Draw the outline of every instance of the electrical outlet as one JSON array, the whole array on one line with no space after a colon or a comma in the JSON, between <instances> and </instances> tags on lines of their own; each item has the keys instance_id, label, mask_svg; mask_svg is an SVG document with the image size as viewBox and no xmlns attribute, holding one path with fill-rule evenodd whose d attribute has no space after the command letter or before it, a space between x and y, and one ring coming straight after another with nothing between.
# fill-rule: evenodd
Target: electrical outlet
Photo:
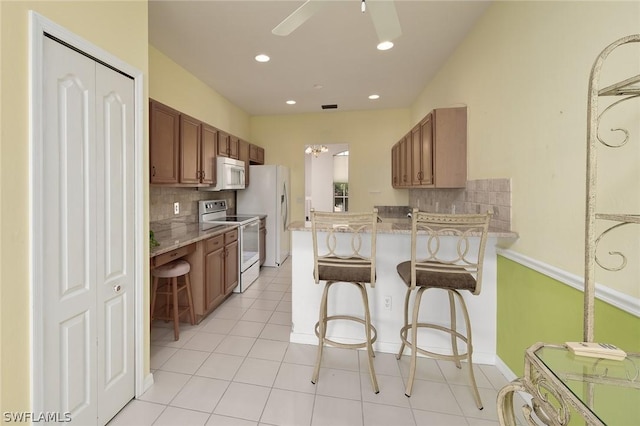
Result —
<instances>
[{"instance_id":1,"label":"electrical outlet","mask_svg":"<svg viewBox=\"0 0 640 426\"><path fill-rule=\"evenodd\" d=\"M174 213L175 215L179 214L180 210L179 202L175 202L174 205Z\"/></svg>"},{"instance_id":2,"label":"electrical outlet","mask_svg":"<svg viewBox=\"0 0 640 426\"><path fill-rule=\"evenodd\" d=\"M391 310L392 308L392 297L390 296L385 296L384 299L384 306L385 310Z\"/></svg>"}]
</instances>

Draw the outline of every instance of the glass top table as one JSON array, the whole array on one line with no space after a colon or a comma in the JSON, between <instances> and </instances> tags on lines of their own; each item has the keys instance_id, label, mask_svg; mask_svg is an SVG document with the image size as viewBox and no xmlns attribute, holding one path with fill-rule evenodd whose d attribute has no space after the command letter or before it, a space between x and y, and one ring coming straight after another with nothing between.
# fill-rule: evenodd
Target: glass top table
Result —
<instances>
[{"instance_id":1,"label":"glass top table","mask_svg":"<svg viewBox=\"0 0 640 426\"><path fill-rule=\"evenodd\" d=\"M514 391L524 391L532 396L531 407L522 407L526 417L531 417L531 412L535 413L537 418L550 425L582 424L625 425L640 425L640 354L629 354L625 360L619 361L573 355L565 346L538 343L526 350L524 377L516 380L503 388L498 395L498 408L501 424L515 424L512 399ZM576 415L583 419L578 420Z\"/></svg>"}]
</instances>

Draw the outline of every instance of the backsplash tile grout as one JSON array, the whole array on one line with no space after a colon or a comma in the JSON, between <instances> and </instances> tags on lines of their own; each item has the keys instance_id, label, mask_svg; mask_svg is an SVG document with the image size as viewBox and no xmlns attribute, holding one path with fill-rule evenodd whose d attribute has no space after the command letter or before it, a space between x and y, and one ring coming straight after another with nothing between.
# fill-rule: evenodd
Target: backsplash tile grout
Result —
<instances>
[{"instance_id":1,"label":"backsplash tile grout","mask_svg":"<svg viewBox=\"0 0 640 426\"><path fill-rule=\"evenodd\" d=\"M498 178L496 179L486 179L472 180L467 182L466 188L440 189L422 188L409 190L409 208L416 207L423 211L446 213L477 213L489 211L493 212L491 227L498 230L511 231L511 178Z\"/></svg>"},{"instance_id":2,"label":"backsplash tile grout","mask_svg":"<svg viewBox=\"0 0 640 426\"><path fill-rule=\"evenodd\" d=\"M223 199L227 200L227 204L232 213L235 212L235 195L233 191L218 191L214 192L200 191L196 188L167 187L155 186L150 186L149 220L153 222L170 219L182 219L189 218L198 221L198 202L202 200L216 200ZM174 202L180 202L180 213L174 216L173 207Z\"/></svg>"}]
</instances>

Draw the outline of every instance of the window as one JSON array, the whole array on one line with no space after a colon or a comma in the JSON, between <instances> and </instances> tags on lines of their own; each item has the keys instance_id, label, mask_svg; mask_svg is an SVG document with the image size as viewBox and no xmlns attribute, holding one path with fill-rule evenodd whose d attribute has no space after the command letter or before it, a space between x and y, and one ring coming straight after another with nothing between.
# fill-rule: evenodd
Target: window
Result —
<instances>
[{"instance_id":1,"label":"window","mask_svg":"<svg viewBox=\"0 0 640 426\"><path fill-rule=\"evenodd\" d=\"M348 183L340 183L334 182L334 212L348 212Z\"/></svg>"},{"instance_id":2,"label":"window","mask_svg":"<svg viewBox=\"0 0 640 426\"><path fill-rule=\"evenodd\" d=\"M339 212L348 212L348 173L349 151L345 150L334 155L333 160L334 163L333 168L333 199L334 211Z\"/></svg>"}]
</instances>

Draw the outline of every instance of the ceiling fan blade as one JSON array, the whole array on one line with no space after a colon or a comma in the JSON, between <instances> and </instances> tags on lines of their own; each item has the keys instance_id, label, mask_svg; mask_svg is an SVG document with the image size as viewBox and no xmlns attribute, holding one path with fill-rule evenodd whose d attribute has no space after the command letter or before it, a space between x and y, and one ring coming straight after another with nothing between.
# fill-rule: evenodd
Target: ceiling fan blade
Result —
<instances>
[{"instance_id":1,"label":"ceiling fan blade","mask_svg":"<svg viewBox=\"0 0 640 426\"><path fill-rule=\"evenodd\" d=\"M385 41L391 41L396 39L402 34L399 20L393 0L368 0L366 2L367 8L370 13L372 21L380 42Z\"/></svg>"},{"instance_id":2,"label":"ceiling fan blade","mask_svg":"<svg viewBox=\"0 0 640 426\"><path fill-rule=\"evenodd\" d=\"M324 6L324 2L311 0L308 0L286 18L272 30L272 34L280 36L287 36L295 30Z\"/></svg>"}]
</instances>

